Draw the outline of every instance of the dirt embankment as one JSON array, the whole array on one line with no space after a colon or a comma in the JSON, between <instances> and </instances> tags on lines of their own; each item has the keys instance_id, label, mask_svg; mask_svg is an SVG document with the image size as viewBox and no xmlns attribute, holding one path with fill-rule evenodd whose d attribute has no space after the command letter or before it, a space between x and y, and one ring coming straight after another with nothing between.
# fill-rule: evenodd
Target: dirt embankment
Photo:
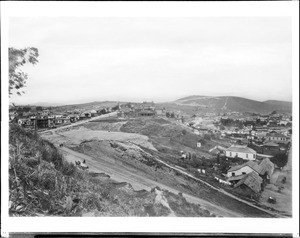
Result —
<instances>
[{"instance_id":1,"label":"dirt embankment","mask_svg":"<svg viewBox=\"0 0 300 238\"><path fill-rule=\"evenodd\" d=\"M180 125L173 123L161 118L152 118L148 119L144 118L130 120L119 129L124 132L135 133L143 134L148 136L156 148L163 153L177 155L181 150L187 152L192 153L198 156L204 156L208 157L212 156L208 152L208 150L216 145L216 143L211 141L206 140L202 138L202 144L201 148L197 148L197 142L201 139L197 134L192 133L190 129Z\"/></svg>"},{"instance_id":2,"label":"dirt embankment","mask_svg":"<svg viewBox=\"0 0 300 238\"><path fill-rule=\"evenodd\" d=\"M9 190L9 215L14 216L127 216L208 216L215 216L202 207L188 203L183 197L157 188L150 191L142 190L134 190L130 184L123 182L117 182L111 179L107 174L101 173L89 173L77 169L73 164L68 163L54 145L41 139L36 133L30 132L26 132L16 124L10 127ZM137 149L136 145L132 145L127 148ZM179 209L181 204L186 205Z\"/></svg>"},{"instance_id":3,"label":"dirt embankment","mask_svg":"<svg viewBox=\"0 0 300 238\"><path fill-rule=\"evenodd\" d=\"M173 188L183 193L193 195L236 213L251 217L269 217L269 214L254 208L245 204L209 187L202 183L194 180L173 170L158 162L151 154L147 153L136 146L120 142L97 142L96 141L83 143L75 149L76 150L87 155L91 156L97 160L97 158L112 162L116 167L125 169L123 171L129 171L140 176L142 176L166 185Z\"/></svg>"},{"instance_id":4,"label":"dirt embankment","mask_svg":"<svg viewBox=\"0 0 300 238\"><path fill-rule=\"evenodd\" d=\"M119 170L128 171L133 174L137 174L166 185L181 192L199 197L204 200L209 201L221 207L231 210L236 213L251 217L266 217L268 214L240 202L225 195L218 191L213 190L204 184L189 178L171 169L155 160L154 156L156 156L164 162L168 155L168 163L175 159L177 149L179 151L183 148L189 149L195 151L193 147L196 147L196 140L197 136L188 131L184 131L180 126L172 124L165 120L155 121L152 119L135 119L129 121L121 126L119 130L127 132L113 132L93 130L85 128L80 128L76 130L63 131L58 135L46 135L50 139L63 141L69 147L79 152L108 163ZM190 140L195 142L193 146L183 144ZM157 146L158 151L152 146L151 141ZM144 134L145 135L136 134L136 132Z\"/></svg>"},{"instance_id":5,"label":"dirt embankment","mask_svg":"<svg viewBox=\"0 0 300 238\"><path fill-rule=\"evenodd\" d=\"M90 141L110 141L108 140L117 141L125 141L144 146L152 150L156 150L150 142L148 136L133 133L115 132L97 130L93 130L87 129L83 127L78 127L80 128L63 130L49 135L49 133L41 135L43 138L49 140L54 143L58 144L62 143L66 145L71 147L79 145L83 142Z\"/></svg>"}]
</instances>

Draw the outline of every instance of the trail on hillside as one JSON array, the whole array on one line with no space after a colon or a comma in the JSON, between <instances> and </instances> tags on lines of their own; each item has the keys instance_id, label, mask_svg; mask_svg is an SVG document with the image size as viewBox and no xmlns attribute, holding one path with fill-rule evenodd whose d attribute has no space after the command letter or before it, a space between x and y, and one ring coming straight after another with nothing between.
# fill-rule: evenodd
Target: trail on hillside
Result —
<instances>
[{"instance_id":1,"label":"trail on hillside","mask_svg":"<svg viewBox=\"0 0 300 238\"><path fill-rule=\"evenodd\" d=\"M80 160L85 160L89 166L91 172L105 173L111 176L112 179L118 181L127 182L131 184L134 189L138 190L143 189L150 190L156 186L174 193L178 194L180 191L155 181L149 179L136 173L130 171L125 167L119 166L121 165L116 166L115 164L99 159L95 160L95 159L91 157L74 151L68 148L64 147L59 149L61 149L65 157L69 162L74 162ZM188 194L184 194L184 196L188 202L199 204L204 207L211 212L216 214L220 216L231 217L242 217L243 215L220 207L216 205L209 202Z\"/></svg>"}]
</instances>

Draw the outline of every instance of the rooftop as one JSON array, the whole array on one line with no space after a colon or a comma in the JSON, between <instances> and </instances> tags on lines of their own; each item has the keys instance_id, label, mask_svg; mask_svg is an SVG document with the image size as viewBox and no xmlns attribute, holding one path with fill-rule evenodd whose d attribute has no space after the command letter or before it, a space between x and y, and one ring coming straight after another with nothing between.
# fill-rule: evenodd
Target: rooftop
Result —
<instances>
[{"instance_id":1,"label":"rooftop","mask_svg":"<svg viewBox=\"0 0 300 238\"><path fill-rule=\"evenodd\" d=\"M256 193L259 193L261 190L261 185L262 181L263 181L261 177L254 172L252 172L246 175L234 186L235 188L241 186L239 185L245 184L247 186Z\"/></svg>"},{"instance_id":2,"label":"rooftop","mask_svg":"<svg viewBox=\"0 0 300 238\"><path fill-rule=\"evenodd\" d=\"M230 147L226 149L226 151L233 152L249 153L254 153L255 155L256 151L250 148L245 145L233 145L231 146Z\"/></svg>"},{"instance_id":3,"label":"rooftop","mask_svg":"<svg viewBox=\"0 0 300 238\"><path fill-rule=\"evenodd\" d=\"M264 175L267 172L268 175L271 176L274 170L274 166L275 167L273 163L267 158L264 159L260 162L259 167L261 168L260 173L260 174Z\"/></svg>"},{"instance_id":4,"label":"rooftop","mask_svg":"<svg viewBox=\"0 0 300 238\"><path fill-rule=\"evenodd\" d=\"M286 136L282 134L278 133L267 133L266 136L271 137L279 137L286 138Z\"/></svg>"},{"instance_id":5,"label":"rooftop","mask_svg":"<svg viewBox=\"0 0 300 238\"><path fill-rule=\"evenodd\" d=\"M248 162L241 165L234 166L230 168L227 172L235 171L240 169L246 166L247 166L251 168L255 171L260 174L261 170L260 166L256 163L253 161L248 161Z\"/></svg>"},{"instance_id":6,"label":"rooftop","mask_svg":"<svg viewBox=\"0 0 300 238\"><path fill-rule=\"evenodd\" d=\"M278 147L279 145L273 142L267 142L263 144L265 146Z\"/></svg>"}]
</instances>

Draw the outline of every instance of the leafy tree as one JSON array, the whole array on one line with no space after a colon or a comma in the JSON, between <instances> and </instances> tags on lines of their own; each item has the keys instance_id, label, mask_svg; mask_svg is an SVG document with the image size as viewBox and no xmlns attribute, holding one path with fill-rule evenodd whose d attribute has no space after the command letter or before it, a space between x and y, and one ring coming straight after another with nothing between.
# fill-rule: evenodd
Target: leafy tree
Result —
<instances>
[{"instance_id":1,"label":"leafy tree","mask_svg":"<svg viewBox=\"0 0 300 238\"><path fill-rule=\"evenodd\" d=\"M105 114L107 113L106 109L101 109L100 112L101 116L103 114Z\"/></svg>"},{"instance_id":2,"label":"leafy tree","mask_svg":"<svg viewBox=\"0 0 300 238\"><path fill-rule=\"evenodd\" d=\"M35 65L38 61L37 59L39 55L38 50L37 48L31 47L26 48L22 49L16 49L10 46L9 51L9 95L12 95L12 91L15 90L18 95L20 95L25 92L20 92L20 89L24 87L26 84L26 80L28 79L28 75L21 70L20 68L24 65L28 63Z\"/></svg>"},{"instance_id":3,"label":"leafy tree","mask_svg":"<svg viewBox=\"0 0 300 238\"><path fill-rule=\"evenodd\" d=\"M277 114L277 111L275 110L271 112L270 115L274 115Z\"/></svg>"},{"instance_id":4,"label":"leafy tree","mask_svg":"<svg viewBox=\"0 0 300 238\"><path fill-rule=\"evenodd\" d=\"M270 160L279 167L284 167L286 164L288 160L288 155L285 153L278 153L280 154L276 154L274 157L273 156Z\"/></svg>"},{"instance_id":5,"label":"leafy tree","mask_svg":"<svg viewBox=\"0 0 300 238\"><path fill-rule=\"evenodd\" d=\"M113 107L112 110L115 111L119 109L119 105L117 105Z\"/></svg>"}]
</instances>

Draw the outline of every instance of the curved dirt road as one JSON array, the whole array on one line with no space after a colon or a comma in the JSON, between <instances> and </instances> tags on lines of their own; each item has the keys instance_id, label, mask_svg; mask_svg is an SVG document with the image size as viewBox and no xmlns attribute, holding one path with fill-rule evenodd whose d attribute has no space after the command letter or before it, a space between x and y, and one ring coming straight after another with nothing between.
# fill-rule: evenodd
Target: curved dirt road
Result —
<instances>
[{"instance_id":1,"label":"curved dirt road","mask_svg":"<svg viewBox=\"0 0 300 238\"><path fill-rule=\"evenodd\" d=\"M63 148L59 148L63 153L65 158L70 162L74 162L80 160L86 160L89 167L89 171L93 172L104 173L108 174L114 180L122 182L127 182L131 184L135 190L139 190L143 189L150 190L155 187L158 186L163 189L167 190L176 194L178 194L180 191L160 183L139 175L129 170L125 167L120 164L113 163L106 160L96 160L90 156L79 153L65 147L61 147ZM215 214L219 216L230 217L243 217L243 215L221 207L199 198L188 194L183 194L187 201L192 203L199 204L206 209Z\"/></svg>"},{"instance_id":2,"label":"curved dirt road","mask_svg":"<svg viewBox=\"0 0 300 238\"><path fill-rule=\"evenodd\" d=\"M154 181L136 173L135 171L130 170L130 168L124 166L116 161L112 160L106 160L98 158L96 159L90 156L77 152L65 147L59 148L63 153L66 159L70 162L74 162L80 160L86 160L89 166L91 172L95 172L108 174L114 180L122 182L127 182L131 184L135 190L139 190L143 189L150 190L156 186L174 193L177 194L181 192L164 184ZM199 204L204 207L211 212L219 216L230 217L245 217L245 215L225 208L202 199L198 197L187 194L184 194L184 196L188 201L192 203ZM179 169L169 165L163 161L157 160L163 163L170 168L175 170L209 186L209 187L218 191L238 201L243 203L248 206L270 215L271 217L275 217L279 215L266 210L256 206L249 202L243 200L232 195L221 189L216 188L209 184Z\"/></svg>"}]
</instances>

